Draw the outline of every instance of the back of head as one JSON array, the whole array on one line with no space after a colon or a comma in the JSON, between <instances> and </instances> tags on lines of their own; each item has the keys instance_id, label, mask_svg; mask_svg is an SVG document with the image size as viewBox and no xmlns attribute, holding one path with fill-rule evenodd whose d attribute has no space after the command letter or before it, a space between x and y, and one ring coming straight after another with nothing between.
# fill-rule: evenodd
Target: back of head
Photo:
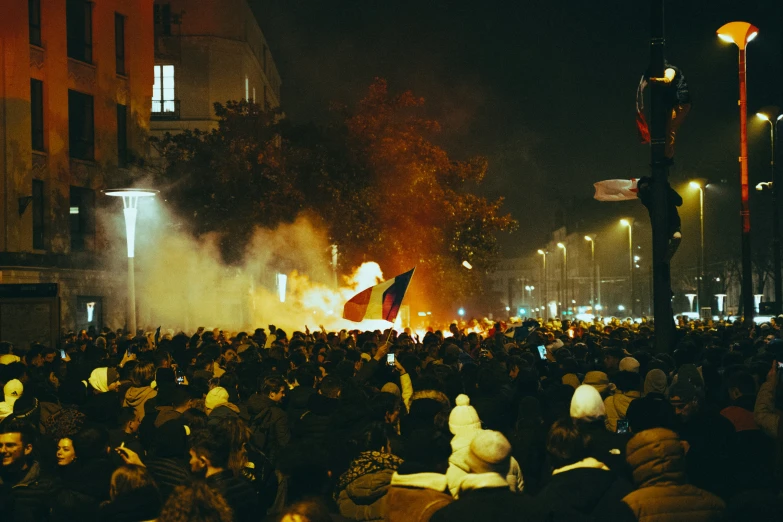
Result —
<instances>
[{"instance_id":1,"label":"back of head","mask_svg":"<svg viewBox=\"0 0 783 522\"><path fill-rule=\"evenodd\" d=\"M470 405L470 399L467 395L461 394L457 396L455 403L456 403L449 416L449 429L453 435L465 435L476 431L482 428L480 419L474 407Z\"/></svg>"},{"instance_id":2,"label":"back of head","mask_svg":"<svg viewBox=\"0 0 783 522\"><path fill-rule=\"evenodd\" d=\"M190 448L197 456L205 458L213 468L226 469L228 465L231 448L230 442L228 434L217 426L211 426L207 429L198 431L192 434L190 438Z\"/></svg>"},{"instance_id":3,"label":"back of head","mask_svg":"<svg viewBox=\"0 0 783 522\"><path fill-rule=\"evenodd\" d=\"M179 522L187 520L189 522L233 522L233 514L225 499L218 491L213 489L204 482L200 481L193 481L186 485L177 486L167 500L162 509L158 522Z\"/></svg>"},{"instance_id":4,"label":"back of head","mask_svg":"<svg viewBox=\"0 0 783 522\"><path fill-rule=\"evenodd\" d=\"M508 473L510 468L511 446L508 440L500 432L489 430L483 430L478 432L471 442L468 455L466 457L465 462L469 468L469 472L474 474L485 473L496 473L505 477Z\"/></svg>"},{"instance_id":5,"label":"back of head","mask_svg":"<svg viewBox=\"0 0 783 522\"><path fill-rule=\"evenodd\" d=\"M556 469L579 462L589 456L589 436L582 432L572 418L557 420L552 426L547 436L546 447L551 462L554 469Z\"/></svg>"},{"instance_id":6,"label":"back of head","mask_svg":"<svg viewBox=\"0 0 783 522\"><path fill-rule=\"evenodd\" d=\"M428 472L444 474L448 466L448 460L451 454L450 438L447 433L433 428L418 428L405 437L405 446L404 465L398 472L406 470L412 473Z\"/></svg>"},{"instance_id":7,"label":"back of head","mask_svg":"<svg viewBox=\"0 0 783 522\"><path fill-rule=\"evenodd\" d=\"M665 394L668 382L666 374L660 369L655 368L648 372L645 378L643 390L643 395L645 396L651 393Z\"/></svg>"},{"instance_id":8,"label":"back of head","mask_svg":"<svg viewBox=\"0 0 783 522\"><path fill-rule=\"evenodd\" d=\"M570 417L575 420L591 422L605 418L606 414L604 403L598 391L592 386L582 384L576 390L572 398L570 406Z\"/></svg>"},{"instance_id":9,"label":"back of head","mask_svg":"<svg viewBox=\"0 0 783 522\"><path fill-rule=\"evenodd\" d=\"M112 475L110 485L110 492L112 500L116 499L118 496L129 495L136 492L143 492L145 495L145 502L154 503L156 500L159 507L160 499L158 490L154 480L145 467L134 465L123 465L116 469Z\"/></svg>"}]
</instances>

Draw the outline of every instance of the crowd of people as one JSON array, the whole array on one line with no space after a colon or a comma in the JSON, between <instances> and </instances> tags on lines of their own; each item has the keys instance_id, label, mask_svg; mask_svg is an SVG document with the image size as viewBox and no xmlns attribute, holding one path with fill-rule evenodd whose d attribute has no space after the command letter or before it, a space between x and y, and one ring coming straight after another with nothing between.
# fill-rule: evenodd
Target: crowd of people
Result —
<instances>
[{"instance_id":1,"label":"crowd of people","mask_svg":"<svg viewBox=\"0 0 783 522\"><path fill-rule=\"evenodd\" d=\"M781 485L783 458L781 317L750 329L737 322L681 323L668 353L655 352L652 324L529 321L504 333L499 325L485 333L467 332L454 323L447 332L315 331L286 332L273 326L237 333L200 329L192 335L168 330L132 335L107 329L65 333L59 347L0 345L0 459L0 521L312 521L637 520L652 521L783 520Z\"/></svg>"}]
</instances>

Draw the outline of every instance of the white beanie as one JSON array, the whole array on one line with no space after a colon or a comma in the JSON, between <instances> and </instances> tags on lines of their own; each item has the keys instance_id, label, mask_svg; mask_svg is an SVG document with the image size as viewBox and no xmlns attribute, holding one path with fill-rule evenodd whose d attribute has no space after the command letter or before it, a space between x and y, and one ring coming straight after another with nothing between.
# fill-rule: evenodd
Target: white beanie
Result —
<instances>
[{"instance_id":1,"label":"white beanie","mask_svg":"<svg viewBox=\"0 0 783 522\"><path fill-rule=\"evenodd\" d=\"M449 427L452 434L459 435L468 432L482 429L481 422L475 409L470 404L470 400L468 396L464 394L459 394L456 399L456 405L452 410L449 417Z\"/></svg>"},{"instance_id":2,"label":"white beanie","mask_svg":"<svg viewBox=\"0 0 783 522\"><path fill-rule=\"evenodd\" d=\"M605 406L600 394L592 385L580 385L575 391L571 401L570 410L570 416L574 419L597 420L606 416Z\"/></svg>"},{"instance_id":3,"label":"white beanie","mask_svg":"<svg viewBox=\"0 0 783 522\"><path fill-rule=\"evenodd\" d=\"M630 372L639 373L640 364L636 358L630 357L624 357L619 364L619 371L625 371Z\"/></svg>"},{"instance_id":4,"label":"white beanie","mask_svg":"<svg viewBox=\"0 0 783 522\"><path fill-rule=\"evenodd\" d=\"M222 387L216 387L209 391L205 399L205 405L206 409L211 410L222 404L228 403L229 399L229 395L226 389Z\"/></svg>"},{"instance_id":5,"label":"white beanie","mask_svg":"<svg viewBox=\"0 0 783 522\"><path fill-rule=\"evenodd\" d=\"M505 478L509 471L510 465L511 446L509 442L503 434L499 432L490 430L481 430L473 439L470 445L468 454L465 460L471 474L494 472L500 474Z\"/></svg>"}]
</instances>

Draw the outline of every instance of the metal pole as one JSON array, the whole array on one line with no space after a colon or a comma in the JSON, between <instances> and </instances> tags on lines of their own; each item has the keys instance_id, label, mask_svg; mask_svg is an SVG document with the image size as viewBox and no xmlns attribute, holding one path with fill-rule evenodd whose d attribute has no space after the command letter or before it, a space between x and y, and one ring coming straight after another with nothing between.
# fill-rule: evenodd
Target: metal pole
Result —
<instances>
[{"instance_id":1,"label":"metal pole","mask_svg":"<svg viewBox=\"0 0 783 522\"><path fill-rule=\"evenodd\" d=\"M653 181L653 206L651 214L653 258L653 271L655 334L655 351L661 353L670 351L674 325L671 303L671 280L668 253L670 236L667 210L669 205L668 182L668 166L665 160L666 122L671 116L671 108L666 104L664 86L657 82L651 82L651 101L650 105L651 121L651 174ZM663 76L665 43L664 32L664 0L651 0L650 65L650 74L659 77Z\"/></svg>"},{"instance_id":2,"label":"metal pole","mask_svg":"<svg viewBox=\"0 0 783 522\"><path fill-rule=\"evenodd\" d=\"M630 219L628 228L629 232L629 281L630 285L631 305L630 307L631 317L633 317L635 309L635 296L634 273L634 259L633 250L632 229L634 222Z\"/></svg>"},{"instance_id":3,"label":"metal pole","mask_svg":"<svg viewBox=\"0 0 783 522\"><path fill-rule=\"evenodd\" d=\"M132 337L135 337L137 328L136 319L136 309L135 286L135 274L134 257L128 257L128 267L127 284L128 282L127 292L128 296L127 301L127 306L128 328Z\"/></svg>"},{"instance_id":4,"label":"metal pole","mask_svg":"<svg viewBox=\"0 0 783 522\"><path fill-rule=\"evenodd\" d=\"M744 316L744 323L747 328L752 328L755 304L753 293L753 279L751 255L751 234L749 200L748 154L747 135L747 97L746 74L746 50L741 47L739 51L740 121L740 139L741 193L741 205L742 241L741 245L742 263L742 286L741 290Z\"/></svg>"},{"instance_id":5,"label":"metal pole","mask_svg":"<svg viewBox=\"0 0 783 522\"><path fill-rule=\"evenodd\" d=\"M780 221L778 201L778 188L780 184L776 178L775 158L777 131L778 118L774 122L770 121L771 129L771 161L773 221L773 258L775 302L774 314L780 314L783 309L783 282L781 279L781 260L780 237Z\"/></svg>"},{"instance_id":6,"label":"metal pole","mask_svg":"<svg viewBox=\"0 0 783 522\"><path fill-rule=\"evenodd\" d=\"M592 274L591 283L591 306L593 309L593 313L595 313L595 307L596 303L595 299L596 283L595 250L595 238L593 238L591 242L591 276Z\"/></svg>"},{"instance_id":7,"label":"metal pole","mask_svg":"<svg viewBox=\"0 0 783 522\"><path fill-rule=\"evenodd\" d=\"M703 281L704 277L704 187L699 187L700 205L700 251L698 273L697 298L697 312L701 315Z\"/></svg>"}]
</instances>

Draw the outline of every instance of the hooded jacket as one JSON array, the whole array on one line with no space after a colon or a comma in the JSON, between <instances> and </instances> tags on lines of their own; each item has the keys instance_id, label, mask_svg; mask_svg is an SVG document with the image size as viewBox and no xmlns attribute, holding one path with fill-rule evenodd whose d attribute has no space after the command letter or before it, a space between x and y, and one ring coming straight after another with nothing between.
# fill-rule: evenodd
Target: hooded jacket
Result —
<instances>
[{"instance_id":1,"label":"hooded jacket","mask_svg":"<svg viewBox=\"0 0 783 522\"><path fill-rule=\"evenodd\" d=\"M684 520L699 522L710 522L723 519L725 504L720 498L694 486L687 484L685 473L685 452L680 440L674 432L661 428L654 428L635 435L628 443L626 459L632 471L634 483L638 489L623 498L623 502L628 505L640 522L664 522Z\"/></svg>"},{"instance_id":2,"label":"hooded jacket","mask_svg":"<svg viewBox=\"0 0 783 522\"><path fill-rule=\"evenodd\" d=\"M157 396L157 391L148 386L142 387L130 387L126 392L123 401L123 407L133 407L136 411L138 421L142 421L145 415L145 410L144 405L146 401Z\"/></svg>"},{"instance_id":3,"label":"hooded jacket","mask_svg":"<svg viewBox=\"0 0 783 522\"><path fill-rule=\"evenodd\" d=\"M351 520L364 521L371 521L382 520L385 509L384 500L390 485L392 476L402 462L400 458L393 455L372 451L367 451L361 453L351 464L348 470L340 477L336 496L341 515Z\"/></svg>"},{"instance_id":4,"label":"hooded jacket","mask_svg":"<svg viewBox=\"0 0 783 522\"><path fill-rule=\"evenodd\" d=\"M618 390L612 395L608 397L604 400L604 404L606 412L606 419L605 421L606 429L612 432L617 432L617 421L621 419L625 419L629 405L636 399L641 397L640 392L635 390L627 391L628 392Z\"/></svg>"}]
</instances>

